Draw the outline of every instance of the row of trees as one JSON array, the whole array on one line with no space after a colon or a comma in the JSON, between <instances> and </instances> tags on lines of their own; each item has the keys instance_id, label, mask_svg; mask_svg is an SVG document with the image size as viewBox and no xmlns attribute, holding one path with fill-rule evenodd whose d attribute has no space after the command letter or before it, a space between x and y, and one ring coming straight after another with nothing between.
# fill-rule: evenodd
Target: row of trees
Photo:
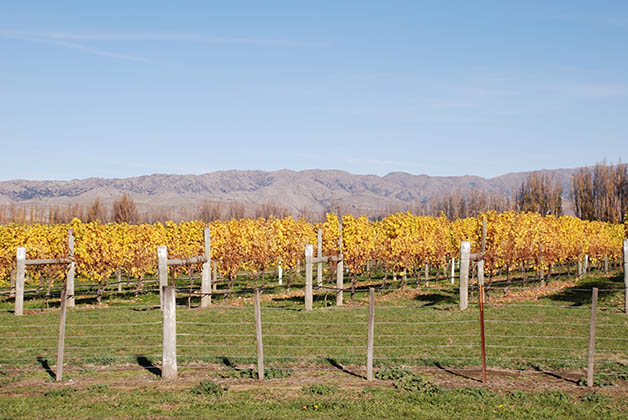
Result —
<instances>
[{"instance_id":1,"label":"row of trees","mask_svg":"<svg viewBox=\"0 0 628 420\"><path fill-rule=\"evenodd\" d=\"M607 165L605 161L590 168L580 168L572 178L571 185L576 215L581 218L589 220L602 220L620 224L623 216L628 210L628 165L620 163L613 165Z\"/></svg>"},{"instance_id":2,"label":"row of trees","mask_svg":"<svg viewBox=\"0 0 628 420\"><path fill-rule=\"evenodd\" d=\"M487 219L487 236L486 269L488 273L503 269L509 270L522 266L551 269L552 265L579 261L586 253L594 261L605 256L620 260L624 225L582 220L575 217L509 212L499 213L491 211L474 218L466 218L450 221L445 217L416 216L409 213L397 213L374 223L365 217L344 216L340 232L338 216L329 213L324 223L309 223L302 219L282 218L235 219L228 221L141 224L82 222L76 219L69 224L51 225L0 225L0 279L7 280L15 265L15 251L18 246L27 246L27 258L55 258L67 256L67 228L75 230L75 253L78 276L104 282L118 269L140 279L157 271L156 246L167 245L170 257L183 258L203 254L203 228L209 225L211 230L211 255L223 275L232 281L240 269L260 274L280 264L291 273L302 258L306 243L316 244L317 229L323 230L322 251L324 255L336 255L341 232L345 265L354 273L361 273L369 262L377 262L391 272L418 273L426 263L433 267L445 268L453 257L458 257L461 240L471 241L473 253L479 251L482 220ZM43 274L64 276L63 268L42 266L28 269L35 280Z\"/></svg>"},{"instance_id":3,"label":"row of trees","mask_svg":"<svg viewBox=\"0 0 628 420\"><path fill-rule=\"evenodd\" d=\"M241 203L223 203L205 200L199 207L190 209L178 209L178 217L173 217L173 208L163 208L141 213L132 199L126 193L108 208L98 198L86 207L75 204L64 207L42 208L35 207L28 209L15 206L0 206L0 223L68 223L75 218L86 221L141 223L152 223L160 221L196 219L206 221L240 219L246 216L283 218L293 214L291 210L273 203L263 203L246 207ZM417 206L390 206L386 211L369 213L370 219L380 219L394 213L409 211L418 216L439 216L443 214L450 220L468 217L475 217L492 209L499 213L511 210L522 212L535 212L545 215L552 214L558 216L563 215L563 187L556 179L544 172L533 172L527 176L511 194L505 192L473 190L465 193L459 190L434 195L427 201ZM582 168L572 175L570 197L573 201L575 215L583 219L621 223L622 217L628 210L628 165L620 163L614 165L601 162L590 168ZM328 212L354 213L345 203L331 201L327 207ZM325 220L325 215L305 209L298 210L299 216L311 221Z\"/></svg>"}]
</instances>

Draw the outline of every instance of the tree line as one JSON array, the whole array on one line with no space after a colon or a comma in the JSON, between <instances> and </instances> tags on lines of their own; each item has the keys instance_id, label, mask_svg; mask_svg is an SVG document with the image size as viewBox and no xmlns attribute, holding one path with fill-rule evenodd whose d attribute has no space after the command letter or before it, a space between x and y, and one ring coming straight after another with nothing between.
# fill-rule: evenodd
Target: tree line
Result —
<instances>
[{"instance_id":1,"label":"tree line","mask_svg":"<svg viewBox=\"0 0 628 420\"><path fill-rule=\"evenodd\" d=\"M382 211L364 211L352 208L345 203L332 200L323 211L312 211L307 208L299 209L296 215L310 221L322 221L329 212L344 214L366 215L374 221L399 212L408 212L420 216L439 216L443 214L450 220L468 217L475 217L490 210L500 213L511 210L559 216L565 213L565 198L573 201L573 214L582 219L620 223L628 210L628 165L623 163L609 164L603 161L592 167L579 168L572 176L570 182L571 191L567 195L562 186L554 177L540 171L531 172L513 192L473 190L469 192L458 190L436 194L424 202L412 205L392 205ZM171 208L159 208L141 212L132 198L125 193L108 207L98 198L86 206L75 204L46 208L33 207L27 208L14 205L0 207L0 224L13 223L68 223L75 218L86 221L141 223L152 223L170 220L199 220L206 221L240 219L246 217L272 217L283 218L294 214L294 210L272 203L263 203L255 205L247 205L237 202L224 203L206 200L193 208L178 209L176 216Z\"/></svg>"}]
</instances>

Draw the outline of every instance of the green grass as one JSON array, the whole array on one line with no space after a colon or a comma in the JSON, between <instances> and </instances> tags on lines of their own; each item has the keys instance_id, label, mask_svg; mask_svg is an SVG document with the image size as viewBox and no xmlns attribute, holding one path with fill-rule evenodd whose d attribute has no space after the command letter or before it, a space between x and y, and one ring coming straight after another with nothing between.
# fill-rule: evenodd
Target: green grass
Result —
<instances>
[{"instance_id":1,"label":"green grass","mask_svg":"<svg viewBox=\"0 0 628 420\"><path fill-rule=\"evenodd\" d=\"M419 375L408 375L393 389L395 378L383 378L385 385L364 386L367 341L368 301L366 293L345 294L346 307L324 306L324 293L318 293L314 312L305 312L301 295L272 294L270 289L263 292L262 314L267 385L241 389L237 385L255 383L257 357L253 306L248 291L224 301L217 298L208 310L177 306L178 360L180 374L201 377L196 383L165 387L160 379L162 313L156 306L159 295L147 292L139 296L109 294L99 308L81 304L67 313L65 380L71 379L75 385L54 383L59 309L32 311L20 318L7 311L0 313L0 418L136 418L140 417L217 418L435 418L467 417L490 418L624 418L628 399L601 392L611 386L624 392L628 373L628 318L623 312L623 290L600 290L596 345L596 388L594 393L532 392L502 389L496 392L481 388L446 389ZM608 276L597 273L586 276L577 284L536 299L503 303L501 289L495 287L485 311L488 367L494 369L549 371L571 379L573 388L583 390L575 383L585 375L589 329L591 288L612 289L623 287L623 278L615 271ZM457 290L445 282L416 292L413 284L404 291L383 288L376 294L374 363L379 372L408 372L414 369L477 369L480 365L479 309L474 301L464 313L457 309ZM190 391L205 379L238 384L221 393ZM321 377L324 383L300 383L297 374L305 369ZM369 285L381 286L381 279L360 279L359 288ZM43 303L34 299L25 306L32 309ZM354 383L348 388L341 378L354 378ZM512 285L509 293L516 293L519 286ZM335 296L328 295L328 304L335 302ZM0 304L7 308L12 304L7 300ZM188 303L184 296L178 303Z\"/></svg>"},{"instance_id":2,"label":"green grass","mask_svg":"<svg viewBox=\"0 0 628 420\"><path fill-rule=\"evenodd\" d=\"M113 387L63 388L32 388L25 392L12 393L0 389L0 414L5 418L19 419L84 418L119 418L123 419L146 418L296 419L301 418L332 419L380 418L395 419L448 419L453 418L552 419L556 418L589 419L594 418L617 419L625 418L626 400L595 393L589 393L575 396L558 391L542 392L493 392L476 388L460 388L429 393L411 392L383 387L339 388L334 392L318 387L301 390L271 389L225 390L219 385L198 385L183 389L157 389L143 385L130 392Z\"/></svg>"},{"instance_id":3,"label":"green grass","mask_svg":"<svg viewBox=\"0 0 628 420\"><path fill-rule=\"evenodd\" d=\"M584 278L580 284L534 301L487 305L485 310L488 366L514 369L581 370L586 367L590 310L590 287L615 288L623 282L619 275L611 276L594 275ZM473 303L466 311L460 312L455 304L441 304L449 299L455 299L455 288L445 287L410 295L399 294L390 300L383 291L376 299L375 366L478 366L480 362L479 310ZM356 295L352 301L346 293L346 307L318 308L311 312L302 311L302 296L287 301L265 292L262 312L265 360L269 366L314 365L344 365L365 366L368 310L366 296ZM98 309L70 309L67 318L65 359L68 366L135 364L149 365L161 359L161 312L156 306L137 306L145 303L111 297ZM191 309L181 306L177 309L178 356L180 364L195 362L212 362L227 365L256 363L254 313L250 299L241 300L239 306L226 306L218 299L209 310ZM56 360L58 325L58 310L34 311L20 318L9 312L0 313L0 369L27 365L45 367ZM597 365L600 371L623 375L628 374L628 318L621 312L623 292L602 290L600 294L596 348Z\"/></svg>"}]
</instances>

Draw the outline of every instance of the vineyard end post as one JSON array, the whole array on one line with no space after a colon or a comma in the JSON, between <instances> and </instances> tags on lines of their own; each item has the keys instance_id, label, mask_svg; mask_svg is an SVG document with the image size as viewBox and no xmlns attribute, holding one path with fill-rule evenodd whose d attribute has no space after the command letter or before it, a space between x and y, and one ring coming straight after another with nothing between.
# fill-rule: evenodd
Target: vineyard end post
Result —
<instances>
[{"instance_id":1,"label":"vineyard end post","mask_svg":"<svg viewBox=\"0 0 628 420\"><path fill-rule=\"evenodd\" d=\"M162 304L163 314L163 329L162 360L162 377L167 380L173 380L177 378L177 362L176 339L176 291L175 286L166 286L161 287L163 300Z\"/></svg>"},{"instance_id":2,"label":"vineyard end post","mask_svg":"<svg viewBox=\"0 0 628 420\"><path fill-rule=\"evenodd\" d=\"M15 304L15 316L22 316L23 314L24 291L25 277L25 271L26 249L25 247L18 247L16 255L17 264L16 273L16 281Z\"/></svg>"},{"instance_id":3,"label":"vineyard end post","mask_svg":"<svg viewBox=\"0 0 628 420\"><path fill-rule=\"evenodd\" d=\"M201 308L207 308L211 303L211 281L212 283L211 274L211 259L210 236L210 228L205 226L204 231L204 253L205 261L202 266L201 281Z\"/></svg>"},{"instance_id":4,"label":"vineyard end post","mask_svg":"<svg viewBox=\"0 0 628 420\"><path fill-rule=\"evenodd\" d=\"M467 309L468 305L468 284L469 276L470 254L470 242L466 241L462 241L461 244L460 269L459 288L459 307L461 311Z\"/></svg>"},{"instance_id":5,"label":"vineyard end post","mask_svg":"<svg viewBox=\"0 0 628 420\"><path fill-rule=\"evenodd\" d=\"M313 257L313 245L307 244L305 247L305 311L312 311L313 301L313 265L312 261Z\"/></svg>"},{"instance_id":6,"label":"vineyard end post","mask_svg":"<svg viewBox=\"0 0 628 420\"><path fill-rule=\"evenodd\" d=\"M65 335L66 315L69 298L67 287L65 283L64 288L61 292L59 333L58 338L58 347L56 367L56 381L59 382L63 380L63 371L64 353Z\"/></svg>"},{"instance_id":7,"label":"vineyard end post","mask_svg":"<svg viewBox=\"0 0 628 420\"><path fill-rule=\"evenodd\" d=\"M258 375L258 379L263 382L264 379L264 356L263 351L262 328L261 312L260 297L260 291L257 287L254 291L254 301L255 315L256 333L257 355Z\"/></svg>"},{"instance_id":8,"label":"vineyard end post","mask_svg":"<svg viewBox=\"0 0 628 420\"><path fill-rule=\"evenodd\" d=\"M74 260L75 252L75 240L74 233L73 229L68 229L68 236L69 258L72 260L69 265L68 268L66 280L67 306L70 307L75 307L75 264Z\"/></svg>"},{"instance_id":9,"label":"vineyard end post","mask_svg":"<svg viewBox=\"0 0 628 420\"><path fill-rule=\"evenodd\" d=\"M322 287L323 285L323 265L322 261L318 260L320 261L317 264L317 283L318 287ZM322 229L318 229L317 236L317 256L320 260L322 257Z\"/></svg>"},{"instance_id":10,"label":"vineyard end post","mask_svg":"<svg viewBox=\"0 0 628 420\"><path fill-rule=\"evenodd\" d=\"M374 288L370 287L369 290L369 318L368 323L367 364L367 380L372 382L373 378L373 361L374 353L373 355L374 339L374 311L375 307L374 298Z\"/></svg>"},{"instance_id":11,"label":"vineyard end post","mask_svg":"<svg viewBox=\"0 0 628 420\"><path fill-rule=\"evenodd\" d=\"M594 383L594 358L595 344L596 322L596 317L598 298L598 288L592 288L592 299L591 310L589 343L588 356L587 379L587 387L593 387Z\"/></svg>"},{"instance_id":12,"label":"vineyard end post","mask_svg":"<svg viewBox=\"0 0 628 420\"><path fill-rule=\"evenodd\" d=\"M160 306L162 310L164 306L163 297L163 293L164 287L168 285L168 278L167 257L167 247L162 245L157 247L158 263L158 276L159 280L160 300Z\"/></svg>"}]
</instances>

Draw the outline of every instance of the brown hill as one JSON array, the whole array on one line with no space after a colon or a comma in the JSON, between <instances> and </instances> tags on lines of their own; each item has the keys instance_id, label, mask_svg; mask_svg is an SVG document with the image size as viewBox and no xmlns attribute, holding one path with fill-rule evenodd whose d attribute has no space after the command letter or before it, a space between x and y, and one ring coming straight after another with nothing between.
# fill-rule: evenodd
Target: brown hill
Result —
<instances>
[{"instance_id":1,"label":"brown hill","mask_svg":"<svg viewBox=\"0 0 628 420\"><path fill-rule=\"evenodd\" d=\"M170 209L179 214L195 209L205 200L226 203L243 203L249 211L256 205L269 204L286 208L295 215L305 212L318 213L338 205L356 212L375 212L390 209L407 209L428 202L433 196L457 190L463 193L475 190L511 194L530 172L511 173L493 178L470 176L437 177L399 172L390 173L382 177L374 175L358 175L338 170L312 170L294 171L286 169L272 172L238 170L220 171L199 175L173 175L161 174L119 179L92 178L68 181L41 181L13 180L0 182L0 204L10 204L22 207L47 207L74 204L86 205L99 197L107 206L124 193L129 194L136 202L140 211L160 209ZM563 184L564 196L568 195L570 178L575 169L543 170Z\"/></svg>"}]
</instances>

